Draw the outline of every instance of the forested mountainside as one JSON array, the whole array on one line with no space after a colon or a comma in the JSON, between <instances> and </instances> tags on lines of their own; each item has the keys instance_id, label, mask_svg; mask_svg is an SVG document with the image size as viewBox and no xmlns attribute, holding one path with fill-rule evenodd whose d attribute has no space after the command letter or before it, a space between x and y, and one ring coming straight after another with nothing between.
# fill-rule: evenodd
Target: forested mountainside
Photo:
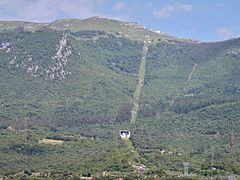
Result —
<instances>
[{"instance_id":1,"label":"forested mountainside","mask_svg":"<svg viewBox=\"0 0 240 180\"><path fill-rule=\"evenodd\" d=\"M128 23L96 17L85 20L65 20L42 24L26 22L0 22L0 73L1 79L0 104L0 139L0 177L9 176L19 177L24 176L46 176L50 178L66 176L71 178L89 174L100 178L106 171L105 176L114 177L131 177L158 176L162 178L170 179L182 173L183 162L190 162L190 176L185 177L196 179L202 177L226 175L232 174L239 175L240 169L239 157L240 153L239 129L240 99L240 65L240 38L220 42L202 43L194 40L180 39L161 33L154 32L135 23ZM120 129L126 129L131 131L131 139L123 141L117 136ZM57 145L42 143L44 139L61 142ZM138 172L138 168L143 163L145 172Z\"/></svg>"}]
</instances>

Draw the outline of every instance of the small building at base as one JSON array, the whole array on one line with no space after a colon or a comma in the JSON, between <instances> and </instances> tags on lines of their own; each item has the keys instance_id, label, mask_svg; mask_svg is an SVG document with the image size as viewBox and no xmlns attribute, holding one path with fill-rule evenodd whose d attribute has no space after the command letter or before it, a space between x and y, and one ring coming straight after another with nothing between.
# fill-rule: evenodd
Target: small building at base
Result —
<instances>
[{"instance_id":1,"label":"small building at base","mask_svg":"<svg viewBox=\"0 0 240 180\"><path fill-rule=\"evenodd\" d=\"M123 139L129 139L130 137L130 131L128 130L121 130L120 129L119 134L122 140Z\"/></svg>"}]
</instances>

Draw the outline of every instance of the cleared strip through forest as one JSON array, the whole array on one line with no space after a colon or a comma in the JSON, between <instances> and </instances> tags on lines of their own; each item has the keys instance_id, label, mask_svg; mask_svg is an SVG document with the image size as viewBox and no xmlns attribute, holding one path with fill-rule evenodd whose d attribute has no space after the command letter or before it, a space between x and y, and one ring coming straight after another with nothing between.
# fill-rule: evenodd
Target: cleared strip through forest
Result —
<instances>
[{"instance_id":1,"label":"cleared strip through forest","mask_svg":"<svg viewBox=\"0 0 240 180\"><path fill-rule=\"evenodd\" d=\"M187 83L190 81L195 70L197 65L197 63L195 64L194 65L191 72L190 72Z\"/></svg>"},{"instance_id":2,"label":"cleared strip through forest","mask_svg":"<svg viewBox=\"0 0 240 180\"><path fill-rule=\"evenodd\" d=\"M137 114L139 109L139 101L141 93L142 88L144 84L145 73L146 63L146 57L148 50L148 44L146 43L144 43L143 49L143 53L139 69L138 80L138 84L134 93L133 100L133 107L131 111L131 118L130 122L134 124L137 118Z\"/></svg>"},{"instance_id":3,"label":"cleared strip through forest","mask_svg":"<svg viewBox=\"0 0 240 180\"><path fill-rule=\"evenodd\" d=\"M185 94L187 87L192 78L192 76L197 66L197 62L196 65L195 63L191 71L188 76L188 79L185 83L183 90L178 94L174 97L171 103L172 106L175 102L175 101L180 95Z\"/></svg>"}]
</instances>

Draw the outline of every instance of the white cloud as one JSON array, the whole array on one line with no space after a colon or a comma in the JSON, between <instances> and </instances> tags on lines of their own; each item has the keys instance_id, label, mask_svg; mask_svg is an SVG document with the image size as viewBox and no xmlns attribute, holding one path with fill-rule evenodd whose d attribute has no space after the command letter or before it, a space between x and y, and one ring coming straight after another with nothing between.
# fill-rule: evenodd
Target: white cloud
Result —
<instances>
[{"instance_id":1,"label":"white cloud","mask_svg":"<svg viewBox=\"0 0 240 180\"><path fill-rule=\"evenodd\" d=\"M178 13L187 12L191 11L193 9L192 5L188 4L185 4L176 3L172 4L169 4L164 6L159 10L153 12L153 15L157 18L164 18L171 17L173 13L178 12Z\"/></svg>"},{"instance_id":2,"label":"white cloud","mask_svg":"<svg viewBox=\"0 0 240 180\"><path fill-rule=\"evenodd\" d=\"M0 0L0 20L19 20L36 21L45 22L63 18L67 17L76 18L87 18L87 17L99 15L98 8L108 1L106 0L92 0L91 3L87 0L60 0L62 1L56 0L36 0L32 1L28 0Z\"/></svg>"},{"instance_id":3,"label":"white cloud","mask_svg":"<svg viewBox=\"0 0 240 180\"><path fill-rule=\"evenodd\" d=\"M114 10L118 11L123 9L126 8L126 4L122 2L116 2L114 5Z\"/></svg>"},{"instance_id":4,"label":"white cloud","mask_svg":"<svg viewBox=\"0 0 240 180\"><path fill-rule=\"evenodd\" d=\"M217 35L221 38L222 38L226 39L231 37L233 34L231 30L226 27L220 27L222 28L218 28L216 31Z\"/></svg>"}]
</instances>

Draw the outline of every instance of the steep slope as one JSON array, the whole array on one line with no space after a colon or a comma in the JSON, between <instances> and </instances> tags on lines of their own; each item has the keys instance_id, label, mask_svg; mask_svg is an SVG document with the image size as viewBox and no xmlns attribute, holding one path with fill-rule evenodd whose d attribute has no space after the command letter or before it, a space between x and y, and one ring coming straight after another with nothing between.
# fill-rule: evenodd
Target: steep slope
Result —
<instances>
[{"instance_id":1,"label":"steep slope","mask_svg":"<svg viewBox=\"0 0 240 180\"><path fill-rule=\"evenodd\" d=\"M138 84L134 93L133 98L133 107L131 111L131 118L130 122L133 123L135 123L139 109L139 102L141 94L142 89L144 84L145 75L146 63L146 55L148 51L148 43L144 43L142 56L141 63L139 67L138 82Z\"/></svg>"},{"instance_id":2,"label":"steep slope","mask_svg":"<svg viewBox=\"0 0 240 180\"><path fill-rule=\"evenodd\" d=\"M230 174L239 174L240 170L239 158L240 152L239 126L240 102L239 72L240 58L240 38L221 42L205 43L179 39L163 34L155 33L135 24L95 17L85 20L62 20L47 24L36 25L30 32L27 28L32 23L8 22L1 23L0 42L0 73L1 79L0 104L0 131L1 135L0 154L0 174L17 173L30 167L39 172L54 173L58 169L63 175L63 168L76 174L90 172L99 177L102 171L108 171L112 175L116 173L125 176L136 173L136 169L127 163L129 159L137 165L143 164L147 166L146 175L164 175L163 171L170 175L182 172L182 162L190 162L192 171L195 175ZM127 147L117 136L120 129L127 129L131 131L131 146ZM64 141L60 147L42 144L40 139L52 139ZM131 110L135 110L138 114L131 123ZM131 156L133 149L138 151L132 161ZM62 162L57 162L58 156L63 156ZM44 160L37 164L39 156ZM49 159L53 161L52 165Z\"/></svg>"},{"instance_id":3,"label":"steep slope","mask_svg":"<svg viewBox=\"0 0 240 180\"><path fill-rule=\"evenodd\" d=\"M145 83L140 101L139 123L133 140L140 149L146 158L152 158L153 163L166 164L175 162L175 167L172 167L172 171L181 170L181 165L183 161L190 161L195 166L193 171L198 173L201 171L207 174L211 172L210 168L237 173L239 170L239 164L233 159L238 159L240 142L238 138L239 134L239 112L240 92L239 90L240 38L223 42L195 44L195 45L159 43L155 46L151 46L148 51ZM159 155L159 151L155 149L163 149L166 155ZM154 158L160 161L154 162ZM145 122L148 122L146 126Z\"/></svg>"},{"instance_id":4,"label":"steep slope","mask_svg":"<svg viewBox=\"0 0 240 180\"><path fill-rule=\"evenodd\" d=\"M151 97L158 107L161 103L165 103L166 108L169 108L177 113L186 113L192 110L213 104L215 100L222 101L231 101L232 98L237 101L238 93L238 84L239 78L238 74L239 58L239 53L240 39L234 39L224 42L206 43L187 45L177 44L179 45L164 43L160 43L155 46L150 47L147 60L146 79L146 85L144 90L146 101L150 101ZM160 108L158 112L162 112Z\"/></svg>"},{"instance_id":5,"label":"steep slope","mask_svg":"<svg viewBox=\"0 0 240 180\"><path fill-rule=\"evenodd\" d=\"M73 126L88 123L97 123L115 122L116 118L121 115L120 108L131 104L132 93L135 87L137 70L140 63L142 45L125 39L106 34L97 40L81 38L79 34L69 35L63 32L47 29L34 32L35 33L9 31L1 33L1 42L2 46L1 51L1 87L3 87L1 91L1 117L6 120L10 118L13 122L25 117L32 119L31 123L35 123L40 124L42 121L53 122L47 125L68 126ZM129 119L123 118L124 122Z\"/></svg>"}]
</instances>

